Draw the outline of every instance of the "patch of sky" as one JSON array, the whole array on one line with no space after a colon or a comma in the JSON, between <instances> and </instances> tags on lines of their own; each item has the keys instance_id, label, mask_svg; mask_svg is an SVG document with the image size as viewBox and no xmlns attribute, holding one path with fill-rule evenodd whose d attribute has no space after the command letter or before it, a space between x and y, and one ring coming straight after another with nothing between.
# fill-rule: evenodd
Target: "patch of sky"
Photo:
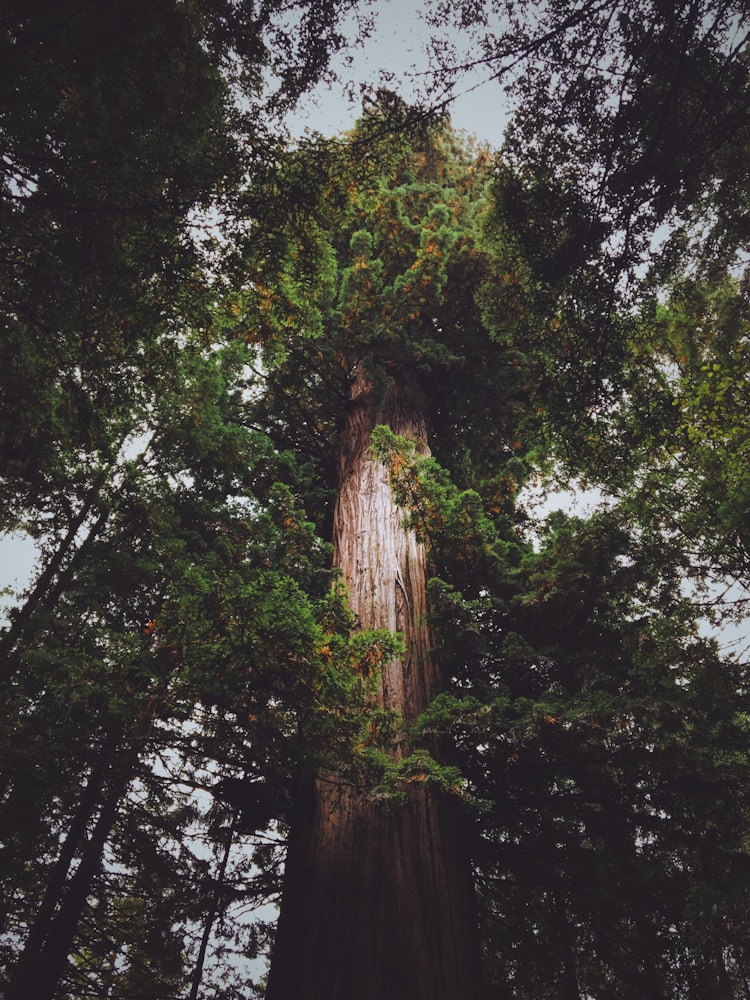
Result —
<instances>
[{"instance_id":1,"label":"patch of sky","mask_svg":"<svg viewBox=\"0 0 750 1000\"><path fill-rule=\"evenodd\" d=\"M331 76L301 100L295 112L288 117L287 124L293 138L300 138L306 131L332 136L350 129L362 111L362 96L370 90L385 87L397 93L408 103L427 103L431 106L440 106L444 101L454 127L493 147L500 146L507 121L503 90L499 82L492 78L492 70L482 66L461 73L461 87L451 92L426 93L434 79L430 64L430 47L450 45L451 35L447 29L437 30L426 22L427 5L419 0L380 0L372 5L373 28L365 44L353 52L346 48L333 59ZM350 17L342 28L349 42L356 38L357 22Z\"/></svg>"},{"instance_id":2,"label":"patch of sky","mask_svg":"<svg viewBox=\"0 0 750 1000\"><path fill-rule=\"evenodd\" d=\"M580 483L575 483L565 488L555 488L548 480L536 477L523 487L518 496L518 505L528 518L526 533L529 541L537 548L540 543L546 520L553 512L562 511L573 517L588 518L610 501L600 489L588 487Z\"/></svg>"},{"instance_id":3,"label":"patch of sky","mask_svg":"<svg viewBox=\"0 0 750 1000\"><path fill-rule=\"evenodd\" d=\"M17 604L17 596L28 587L38 563L38 550L27 534L11 533L0 539L0 627L9 624L9 613Z\"/></svg>"}]
</instances>

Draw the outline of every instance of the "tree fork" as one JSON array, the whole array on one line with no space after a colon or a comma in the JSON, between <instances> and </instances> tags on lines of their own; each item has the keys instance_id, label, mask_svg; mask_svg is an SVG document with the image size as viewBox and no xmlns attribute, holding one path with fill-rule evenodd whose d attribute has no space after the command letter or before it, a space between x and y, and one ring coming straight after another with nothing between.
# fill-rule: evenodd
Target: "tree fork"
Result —
<instances>
[{"instance_id":1,"label":"tree fork","mask_svg":"<svg viewBox=\"0 0 750 1000\"><path fill-rule=\"evenodd\" d=\"M280 916L267 991L268 1000L383 1000L396 994L416 1000L475 1000L482 992L476 909L463 818L457 804L427 784L410 784L405 805L372 800L365 789L319 775L300 796L292 823ZM357 624L363 628L384 628L403 633L405 654L383 668L379 702L413 722L442 686L440 671L430 655L430 636L426 621L426 560L423 546L403 526L403 515L394 504L385 467L370 454L372 428L382 423L414 443L422 454L428 453L426 424L413 387L391 383L381 406L361 371L353 382L351 404L341 438L339 494L334 519L334 560L342 571ZM397 757L409 751L401 739L392 751Z\"/></svg>"}]
</instances>

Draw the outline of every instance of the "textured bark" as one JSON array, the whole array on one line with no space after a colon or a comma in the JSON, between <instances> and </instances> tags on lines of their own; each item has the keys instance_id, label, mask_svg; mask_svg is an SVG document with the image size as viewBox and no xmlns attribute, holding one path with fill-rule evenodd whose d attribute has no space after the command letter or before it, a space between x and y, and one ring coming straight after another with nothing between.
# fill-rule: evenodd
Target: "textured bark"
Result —
<instances>
[{"instance_id":1,"label":"textured bark","mask_svg":"<svg viewBox=\"0 0 750 1000\"><path fill-rule=\"evenodd\" d=\"M441 687L439 672L430 655L430 637L426 622L426 573L424 548L411 532L404 531L402 513L393 502L386 469L371 457L371 433L376 424L385 423L396 433L414 442L421 453L428 453L425 418L412 406L407 390L394 385L390 389L385 407L380 411L372 405L367 385L360 379L355 383L353 403L342 440L340 459L340 485L334 520L334 562L342 571L349 595L350 606L362 628L382 628L403 634L406 647L403 660L395 660L382 671L381 700L385 708L398 710L409 720L417 717Z\"/></svg>"},{"instance_id":2,"label":"textured bark","mask_svg":"<svg viewBox=\"0 0 750 1000\"><path fill-rule=\"evenodd\" d=\"M404 995L414 1000L472 1000L479 995L480 961L472 882L461 817L454 804L425 785L412 785L406 805L372 801L365 791L322 776L309 787L297 805L290 838L281 911L267 992L268 1000L381 1000ZM349 590L351 606L361 627L388 628L404 634L405 655L384 668L380 694L382 704L413 720L441 687L439 670L429 655L430 637L425 620L425 554L422 546L403 528L402 515L394 505L385 468L369 455L372 427L383 422L427 452L426 424L407 389L393 385L382 408L376 406L362 377L354 384L352 404L342 438L339 493L334 526L335 557ZM399 756L409 749L399 742L392 751Z\"/></svg>"}]
</instances>

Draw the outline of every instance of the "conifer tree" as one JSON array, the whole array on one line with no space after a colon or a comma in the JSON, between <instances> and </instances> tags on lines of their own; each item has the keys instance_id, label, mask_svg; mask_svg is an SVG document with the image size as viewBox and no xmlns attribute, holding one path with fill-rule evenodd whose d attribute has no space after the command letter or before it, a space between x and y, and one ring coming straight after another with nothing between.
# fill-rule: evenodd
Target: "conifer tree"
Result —
<instances>
[{"instance_id":1,"label":"conifer tree","mask_svg":"<svg viewBox=\"0 0 750 1000\"><path fill-rule=\"evenodd\" d=\"M474 237L487 158L480 152L466 152L447 128L391 138L383 134L386 118L401 110L385 93L340 150L330 146L321 196L303 229L288 232L281 282L272 283L261 270L264 256L258 255L246 298L259 314L259 332L268 367L268 387L259 407L276 420L275 439L304 449L314 435L320 471L335 492L330 528L335 557L358 628L385 628L402 636L403 652L394 661L372 664L377 676L376 706L390 720L388 734L374 732L358 778L320 772L301 790L292 821L281 913L267 993L272 999L296 994L377 997L392 989L418 996L476 996L481 988L478 937L469 863L466 821L442 741L413 739L413 726L446 682L427 623L425 541L410 530L395 502L386 465L372 454L374 430L382 424L423 456L445 426L444 449L462 450L456 424L471 419L489 431L476 461L514 452L512 397L494 411L488 401L490 379L495 373L521 398L517 377L490 346L471 295L482 269ZM377 792L378 782L365 765L368 761L389 777L390 795ZM293 184L304 163L291 160L287 182Z\"/></svg>"},{"instance_id":2,"label":"conifer tree","mask_svg":"<svg viewBox=\"0 0 750 1000\"><path fill-rule=\"evenodd\" d=\"M588 521L556 516L538 543L516 500L518 489L548 447L577 449L559 399L546 395L545 374L568 352L555 392L580 380L582 402L605 373L635 391L641 374L629 362L638 345L637 325L628 313L610 315L620 336L596 368L569 352L579 336L585 344L599 286L595 265L578 291L578 310L567 313L511 238L505 171L498 164L488 196L486 159L462 151L448 129L390 143L382 138L382 117L372 110L351 136L354 164L324 144L317 154L321 172L333 174L302 233L291 223L281 244L282 281L274 285L258 264L247 294L259 317L252 330L267 354L267 390L257 409L277 444L303 451L337 497L332 517L318 489L306 495L321 524L330 523L336 556L359 622L367 624L391 591L375 570L382 565L384 510L427 549L418 558L428 581L419 605L410 589L407 607L430 611L430 664L438 665L437 681L417 705L386 666L378 704L399 711L388 741L374 733L358 781L326 772L310 782L293 816L286 879L269 987L272 998L304 989L378 996L397 982L419 996L438 989L415 947L405 959L399 915L434 935L434 917L421 911L438 897L447 915L456 909L441 881L400 906L398 850L380 855L392 821L406 845L409 822L418 828L417 793L446 804L460 817L462 848L473 860L488 978L508 996L673 996L710 987L737 996L747 952L736 897L722 871L743 879L747 761L739 746L748 692L744 671L697 634L701 610L682 590L690 555L659 520L646 526L631 497ZM622 487L632 466L616 466L622 408L597 433L598 454ZM717 813L730 805L735 820L715 855L698 819L704 800ZM475 970L440 971L451 992L482 989ZM381 620L405 633L407 656L394 667L409 676L420 657L409 649L409 617ZM371 900L388 894L393 937L385 944ZM397 610L403 580L417 581L412 561L394 571ZM289 184L311 184L293 157L287 166ZM723 692L718 701L705 702L706 684ZM666 441L669 420L651 428ZM458 761L464 785L445 767ZM373 857L379 857L377 885L369 872ZM429 850L441 850L438 825Z\"/></svg>"}]
</instances>

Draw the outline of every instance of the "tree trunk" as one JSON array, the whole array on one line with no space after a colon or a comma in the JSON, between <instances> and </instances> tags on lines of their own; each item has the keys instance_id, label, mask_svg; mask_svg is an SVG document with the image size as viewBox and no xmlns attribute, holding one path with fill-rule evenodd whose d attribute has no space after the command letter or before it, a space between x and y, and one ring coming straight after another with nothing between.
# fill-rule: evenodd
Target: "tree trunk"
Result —
<instances>
[{"instance_id":1,"label":"tree trunk","mask_svg":"<svg viewBox=\"0 0 750 1000\"><path fill-rule=\"evenodd\" d=\"M235 809L232 814L231 824L227 831L223 854L217 874L209 911L206 915L197 958L193 972L190 992L188 1000L198 1000L208 946L215 921L218 916L227 868L233 844L238 817L238 813Z\"/></svg>"},{"instance_id":2,"label":"tree trunk","mask_svg":"<svg viewBox=\"0 0 750 1000\"><path fill-rule=\"evenodd\" d=\"M81 848L79 864L61 896L59 907L48 924L44 941L40 946L33 942L26 944L5 994L5 1000L52 1000L65 969L65 964L76 937L79 921L94 879L101 866L106 842L117 818L119 806L131 778L131 771L124 774L113 774L111 787L103 794L100 811L89 839Z\"/></svg>"},{"instance_id":3,"label":"tree trunk","mask_svg":"<svg viewBox=\"0 0 750 1000\"><path fill-rule=\"evenodd\" d=\"M93 767L61 844L60 852L51 872L42 898L13 973L13 983L5 997L12 999L18 983L20 983L21 996L25 995L25 984L38 966L40 956L59 904L65 895L71 865L85 838L87 826L101 802L106 769L100 760Z\"/></svg>"},{"instance_id":4,"label":"tree trunk","mask_svg":"<svg viewBox=\"0 0 750 1000\"><path fill-rule=\"evenodd\" d=\"M571 929L562 887L554 889L553 900L556 927L563 960L563 975L561 987L561 995L564 1000L580 1000L580 989L577 968L574 936Z\"/></svg>"},{"instance_id":5,"label":"tree trunk","mask_svg":"<svg viewBox=\"0 0 750 1000\"><path fill-rule=\"evenodd\" d=\"M473 1000L479 995L481 975L475 902L462 818L455 804L426 784L412 784L406 805L371 800L366 790L320 775L297 804L290 837L281 910L267 991L267 1000L377 1000L406 995L412 1000ZM352 609L361 628L386 628L404 634L405 655L384 668L380 691L382 706L400 711L408 721L415 719L441 687L440 672L430 656L430 636L425 620L425 552L412 534L404 531L401 512L394 505L385 468L370 456L370 437L374 425L384 422L426 454L426 424L406 387L391 385L384 406L374 406L372 391L361 376L355 382L340 454L340 488L334 523L335 558L348 588ZM403 756L409 749L400 739L392 752Z\"/></svg>"}]
</instances>

